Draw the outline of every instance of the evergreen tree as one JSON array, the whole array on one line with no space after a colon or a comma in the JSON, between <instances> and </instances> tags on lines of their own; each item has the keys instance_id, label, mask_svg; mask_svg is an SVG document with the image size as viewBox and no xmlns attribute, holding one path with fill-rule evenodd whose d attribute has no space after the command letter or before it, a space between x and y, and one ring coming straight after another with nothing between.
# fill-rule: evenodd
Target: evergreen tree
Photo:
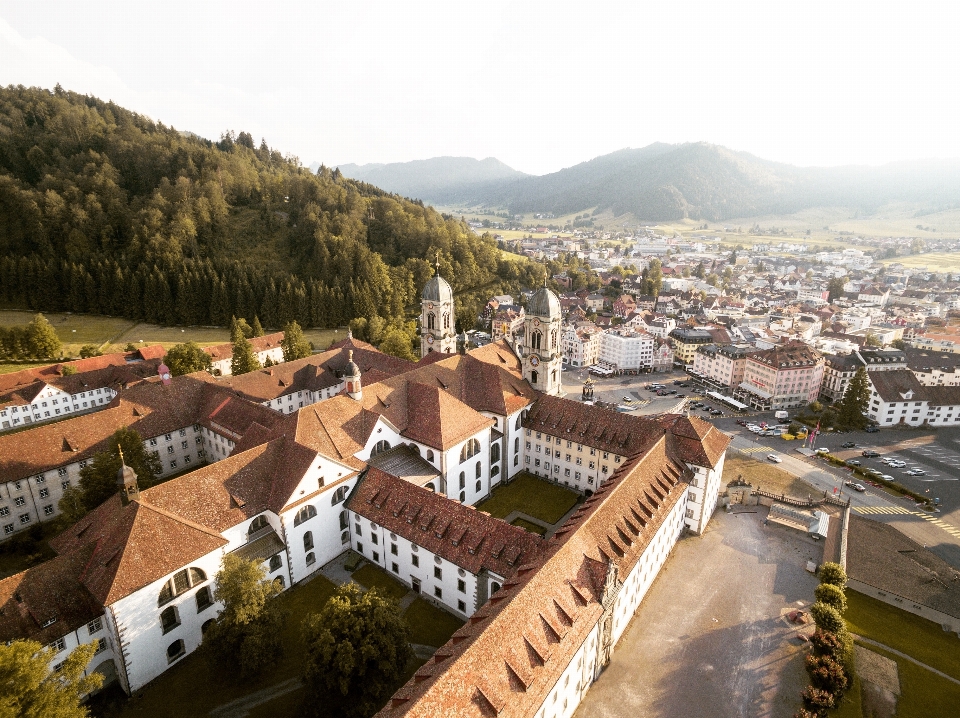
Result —
<instances>
[{"instance_id":1,"label":"evergreen tree","mask_svg":"<svg viewBox=\"0 0 960 718\"><path fill-rule=\"evenodd\" d=\"M244 337L241 330L236 316L232 316L230 323L230 338L231 342L235 343Z\"/></svg>"},{"instance_id":2,"label":"evergreen tree","mask_svg":"<svg viewBox=\"0 0 960 718\"><path fill-rule=\"evenodd\" d=\"M72 650L58 670L54 670L51 665L55 658L55 650L34 641L15 640L9 643L0 643L0 717L9 718L85 718L90 714L81 702L88 693L99 688L103 681L103 675L96 672L84 677L84 671L94 654L95 644L90 643L82 644Z\"/></svg>"},{"instance_id":3,"label":"evergreen tree","mask_svg":"<svg viewBox=\"0 0 960 718\"><path fill-rule=\"evenodd\" d=\"M868 409L871 391L865 367L860 367L850 381L838 407L838 419L843 426L851 428L864 428L868 421L864 414Z\"/></svg>"},{"instance_id":4,"label":"evergreen tree","mask_svg":"<svg viewBox=\"0 0 960 718\"><path fill-rule=\"evenodd\" d=\"M233 352L231 364L231 371L233 375L237 376L263 368L253 351L252 346L249 341L241 336L240 339L233 343Z\"/></svg>"},{"instance_id":5,"label":"evergreen tree","mask_svg":"<svg viewBox=\"0 0 960 718\"><path fill-rule=\"evenodd\" d=\"M291 321L284 328L284 337L281 342L281 346L283 351L284 361L288 362L307 357L311 355L311 348L309 343L305 339L300 325L295 321Z\"/></svg>"},{"instance_id":6,"label":"evergreen tree","mask_svg":"<svg viewBox=\"0 0 960 718\"><path fill-rule=\"evenodd\" d=\"M304 626L304 640L306 647L303 676L308 698L305 704L326 715L358 718L372 715L395 687L412 655L408 640L408 629L402 618L399 606L395 600L382 596L375 587L364 593L355 583L342 584L319 613L307 617Z\"/></svg>"},{"instance_id":7,"label":"evergreen tree","mask_svg":"<svg viewBox=\"0 0 960 718\"><path fill-rule=\"evenodd\" d=\"M212 358L196 343L192 342L177 344L169 350L163 360L170 370L173 376L179 376L198 371L212 371Z\"/></svg>"},{"instance_id":8,"label":"evergreen tree","mask_svg":"<svg viewBox=\"0 0 960 718\"><path fill-rule=\"evenodd\" d=\"M27 335L28 348L32 357L41 360L58 358L62 353L62 344L51 324L43 315L38 313L28 326Z\"/></svg>"},{"instance_id":9,"label":"evergreen tree","mask_svg":"<svg viewBox=\"0 0 960 718\"><path fill-rule=\"evenodd\" d=\"M252 328L252 337L260 337L264 336L264 331L258 316L254 316Z\"/></svg>"},{"instance_id":10,"label":"evergreen tree","mask_svg":"<svg viewBox=\"0 0 960 718\"><path fill-rule=\"evenodd\" d=\"M215 600L223 602L224 608L204 635L203 646L218 669L227 666L238 670L241 676L249 677L274 664L283 654L282 635L285 616L273 599L280 593L280 588L266 576L266 568L258 561L246 560L228 552L224 557L222 567L216 576Z\"/></svg>"},{"instance_id":11,"label":"evergreen tree","mask_svg":"<svg viewBox=\"0 0 960 718\"><path fill-rule=\"evenodd\" d=\"M93 459L80 472L80 488L83 493L83 504L88 511L100 505L118 490L117 478L123 462L137 474L139 488L146 488L152 485L156 477L162 473L162 464L158 455L147 451L143 444L143 439L137 431L128 427L121 427L113 434L107 449L94 455ZM120 452L122 448L123 459L121 464Z\"/></svg>"}]
</instances>

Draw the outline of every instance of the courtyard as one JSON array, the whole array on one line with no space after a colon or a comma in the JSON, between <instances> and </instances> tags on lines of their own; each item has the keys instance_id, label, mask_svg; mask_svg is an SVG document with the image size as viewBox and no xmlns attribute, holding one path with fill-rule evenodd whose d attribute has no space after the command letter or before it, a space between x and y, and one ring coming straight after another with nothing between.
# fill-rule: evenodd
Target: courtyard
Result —
<instances>
[{"instance_id":1,"label":"courtyard","mask_svg":"<svg viewBox=\"0 0 960 718\"><path fill-rule=\"evenodd\" d=\"M809 683L803 665L805 650L784 613L811 603L818 578L804 570L807 560L821 561L822 546L789 528L762 524L767 510L761 507L759 512L747 510L733 513L717 512L704 535L682 538L616 648L609 666L589 691L576 714L578 718L632 718L639 715L663 718L706 718L736 716L788 718L799 708L799 692Z\"/></svg>"},{"instance_id":2,"label":"courtyard","mask_svg":"<svg viewBox=\"0 0 960 718\"><path fill-rule=\"evenodd\" d=\"M580 496L577 492L537 477L527 472L521 472L512 480L493 489L491 496L477 505L476 509L537 534L548 537L554 533L565 517L576 506Z\"/></svg>"}]
</instances>

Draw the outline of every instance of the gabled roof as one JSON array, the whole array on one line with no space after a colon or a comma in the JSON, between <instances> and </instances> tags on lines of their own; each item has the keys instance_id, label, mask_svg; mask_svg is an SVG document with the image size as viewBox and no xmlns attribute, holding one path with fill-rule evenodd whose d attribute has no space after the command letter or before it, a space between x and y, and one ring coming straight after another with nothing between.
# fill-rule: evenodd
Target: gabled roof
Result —
<instances>
[{"instance_id":1,"label":"gabled roof","mask_svg":"<svg viewBox=\"0 0 960 718\"><path fill-rule=\"evenodd\" d=\"M277 332L258 337L252 337L248 340L251 345L254 354L274 349L280 346L284 336L284 332ZM210 356L212 361L219 361L231 359L233 354L233 342L228 342L223 344L205 347L202 349Z\"/></svg>"},{"instance_id":2,"label":"gabled roof","mask_svg":"<svg viewBox=\"0 0 960 718\"><path fill-rule=\"evenodd\" d=\"M873 387L880 396L883 402L888 403L911 401L918 402L927 401L929 397L929 389L921 384L913 372L907 369L880 371L868 372L868 378ZM939 392L945 387L938 387Z\"/></svg>"},{"instance_id":3,"label":"gabled roof","mask_svg":"<svg viewBox=\"0 0 960 718\"><path fill-rule=\"evenodd\" d=\"M413 676L378 714L381 718L452 716L464 718L530 716L538 710L599 619L608 576L626 577L676 503L683 500L687 486L682 466L668 459L666 441L662 438L643 456L625 465L592 495L547 544L542 559L520 566L515 575Z\"/></svg>"},{"instance_id":4,"label":"gabled roof","mask_svg":"<svg viewBox=\"0 0 960 718\"><path fill-rule=\"evenodd\" d=\"M477 575L483 568L504 578L513 577L520 565L532 562L539 558L544 542L538 536L428 490L371 466L348 498L347 508L472 573Z\"/></svg>"},{"instance_id":5,"label":"gabled roof","mask_svg":"<svg viewBox=\"0 0 960 718\"><path fill-rule=\"evenodd\" d=\"M173 515L157 507L135 500L123 506L119 494L115 494L69 529L51 541L50 545L60 554L68 554L93 546L92 554L80 574L79 581L101 605L110 605L228 543L219 533Z\"/></svg>"}]
</instances>

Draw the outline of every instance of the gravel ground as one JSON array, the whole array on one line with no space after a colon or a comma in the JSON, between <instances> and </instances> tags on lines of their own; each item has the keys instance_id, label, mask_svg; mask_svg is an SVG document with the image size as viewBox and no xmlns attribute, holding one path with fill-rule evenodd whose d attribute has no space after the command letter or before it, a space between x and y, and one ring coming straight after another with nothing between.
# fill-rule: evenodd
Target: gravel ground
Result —
<instances>
[{"instance_id":1,"label":"gravel ground","mask_svg":"<svg viewBox=\"0 0 960 718\"><path fill-rule=\"evenodd\" d=\"M803 667L804 647L782 615L787 609L810 605L818 579L804 570L808 558L820 563L822 547L799 532L773 524L763 526L766 509L759 506L759 513L729 513L718 511L703 537L686 537L677 546L616 649L610 665L592 687L577 712L578 718L690 717L705 718L792 716L799 706L799 693L808 682Z\"/></svg>"}]
</instances>

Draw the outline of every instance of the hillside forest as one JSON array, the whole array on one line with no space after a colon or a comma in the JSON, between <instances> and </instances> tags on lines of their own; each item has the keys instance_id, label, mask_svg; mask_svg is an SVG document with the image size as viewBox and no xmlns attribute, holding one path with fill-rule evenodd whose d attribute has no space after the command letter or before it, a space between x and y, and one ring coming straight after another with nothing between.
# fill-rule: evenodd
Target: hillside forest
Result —
<instances>
[{"instance_id":1,"label":"hillside forest","mask_svg":"<svg viewBox=\"0 0 960 718\"><path fill-rule=\"evenodd\" d=\"M204 139L96 98L65 91L10 86L0 89L0 306L41 311L70 311L120 316L166 325L227 325L232 316L260 319L266 328L278 328L293 320L310 327L340 327L355 318L380 318L384 324L410 327L409 317L419 310L419 290L432 274L438 253L441 273L455 288L459 329L469 328L488 297L542 284L547 266L503 257L492 238L475 236L462 221L321 166L315 173L246 132L225 132L218 142Z\"/></svg>"}]
</instances>

